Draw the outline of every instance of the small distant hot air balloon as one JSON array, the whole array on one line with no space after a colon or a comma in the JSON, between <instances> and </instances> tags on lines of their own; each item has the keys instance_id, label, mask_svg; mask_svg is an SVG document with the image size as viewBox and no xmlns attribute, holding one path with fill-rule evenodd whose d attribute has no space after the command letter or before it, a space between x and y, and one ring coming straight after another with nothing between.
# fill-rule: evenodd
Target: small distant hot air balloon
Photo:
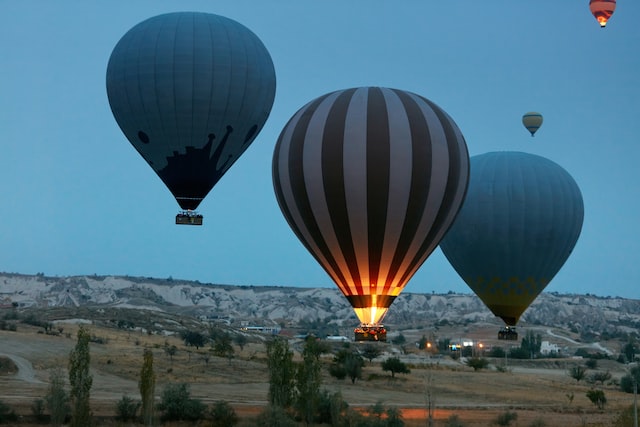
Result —
<instances>
[{"instance_id":1,"label":"small distant hot air balloon","mask_svg":"<svg viewBox=\"0 0 640 427\"><path fill-rule=\"evenodd\" d=\"M455 221L440 244L441 250L459 275L492 312L503 319L507 326L515 326L522 314L549 283L568 259L580 235L584 213L583 201L579 187L569 173L557 164L541 156L519 152L493 152L471 157L469 188L463 205ZM507 339L512 337L507 330Z\"/></svg>"},{"instance_id":2,"label":"small distant hot air balloon","mask_svg":"<svg viewBox=\"0 0 640 427\"><path fill-rule=\"evenodd\" d=\"M537 112L528 112L523 115L522 119L522 123L531 134L532 138L538 129L539 129L543 122L543 118L541 114Z\"/></svg>"},{"instance_id":3,"label":"small distant hot air balloon","mask_svg":"<svg viewBox=\"0 0 640 427\"><path fill-rule=\"evenodd\" d=\"M131 28L116 45L109 59L106 76L107 95L113 115L125 136L166 185L184 211L176 216L176 223L202 225L202 217L193 212L213 187L253 141L268 117L275 97L275 70L269 53L258 37L246 27L231 19L213 14L192 12L175 12L152 17Z\"/></svg>"},{"instance_id":4,"label":"small distant hot air balloon","mask_svg":"<svg viewBox=\"0 0 640 427\"><path fill-rule=\"evenodd\" d=\"M590 0L589 6L591 12L598 22L601 28L605 28L608 21L612 15L616 7L616 0Z\"/></svg>"},{"instance_id":5,"label":"small distant hot air balloon","mask_svg":"<svg viewBox=\"0 0 640 427\"><path fill-rule=\"evenodd\" d=\"M466 143L454 121L439 107L425 98L402 90L374 87L363 87L337 91L317 98L300 109L283 128L276 145L273 160L273 183L277 199L283 214L296 235L336 284L351 304L362 325L355 332L356 340L385 339L385 331L380 325L389 307L427 257L431 254L457 214L467 188L469 163Z\"/></svg>"}]
</instances>

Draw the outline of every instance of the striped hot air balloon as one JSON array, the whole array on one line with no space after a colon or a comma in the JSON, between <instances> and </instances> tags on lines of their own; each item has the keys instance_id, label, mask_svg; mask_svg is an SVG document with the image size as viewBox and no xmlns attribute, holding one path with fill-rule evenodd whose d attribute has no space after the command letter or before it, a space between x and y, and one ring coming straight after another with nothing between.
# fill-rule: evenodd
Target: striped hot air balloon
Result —
<instances>
[{"instance_id":1,"label":"striped hot air balloon","mask_svg":"<svg viewBox=\"0 0 640 427\"><path fill-rule=\"evenodd\" d=\"M337 91L317 98L300 109L286 124L276 144L273 160L273 181L277 200L286 219L296 235L333 280L352 305L357 316L364 325L378 325L392 303L427 257L431 254L455 217L464 198L468 182L469 164L467 148L462 134L450 116L432 102L418 95L400 90L376 87L362 87Z\"/></svg>"},{"instance_id":2,"label":"striped hot air balloon","mask_svg":"<svg viewBox=\"0 0 640 427\"><path fill-rule=\"evenodd\" d=\"M543 122L543 118L541 114L537 112L528 112L523 115L522 119L522 123L531 134L532 138L538 129L539 129Z\"/></svg>"},{"instance_id":3,"label":"striped hot air balloon","mask_svg":"<svg viewBox=\"0 0 640 427\"><path fill-rule=\"evenodd\" d=\"M472 157L468 193L458 216L440 245L444 254L464 281L495 315L501 317L508 326L515 326L521 315L556 275L571 254L581 232L584 213L583 201L579 187L569 173L557 164L541 156L519 152L492 152Z\"/></svg>"},{"instance_id":4,"label":"striped hot air balloon","mask_svg":"<svg viewBox=\"0 0 640 427\"><path fill-rule=\"evenodd\" d=\"M601 28L605 28L605 26L615 10L616 6L616 0L590 0L589 6L591 12L598 22Z\"/></svg>"}]
</instances>

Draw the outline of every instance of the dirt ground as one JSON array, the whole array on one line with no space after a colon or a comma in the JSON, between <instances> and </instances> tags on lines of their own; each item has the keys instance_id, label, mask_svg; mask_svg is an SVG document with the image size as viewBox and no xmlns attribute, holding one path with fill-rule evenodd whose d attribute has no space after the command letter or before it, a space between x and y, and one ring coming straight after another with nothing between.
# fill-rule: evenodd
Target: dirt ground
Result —
<instances>
[{"instance_id":1,"label":"dirt ground","mask_svg":"<svg viewBox=\"0 0 640 427\"><path fill-rule=\"evenodd\" d=\"M490 368L476 372L459 361L414 350L410 355L399 356L411 367L411 374L397 376L393 379L379 367L385 355L365 364L362 379L353 384L349 380L339 381L326 374L323 379L323 387L331 391L339 391L352 408L364 408L376 403L401 408L406 426L427 426L427 402L432 402L434 426L443 426L450 416L455 415L468 427L491 425L497 416L507 411L517 412L517 426L611 426L621 411L633 404L633 395L620 392L616 380L626 373L625 366L610 360L599 360L597 370L612 372L613 380L603 385L594 385L568 377L568 369L575 364L584 365L584 361L572 359L542 359L530 361L492 360ZM107 419L115 415L115 404L124 394L138 400L138 375L141 369L143 348L150 348L153 352L157 395L168 383L189 383L192 397L209 404L222 399L232 405L242 420L241 425L251 425L251 420L266 406L268 383L264 345L257 338L242 349L235 347L236 355L230 359L214 357L208 349L185 347L179 339L103 328L91 325L90 332L105 343L92 343L90 348L93 383L91 393L93 414L101 420L99 425L118 425ZM11 359L18 370L0 375L0 399L23 417L30 417L32 401L46 395L50 371L54 367L66 368L69 354L75 344L77 325L65 324L63 333L58 336L44 335L40 329L20 324L17 332L0 331L0 357ZM607 400L605 410L598 410L586 396L586 392L593 387L604 389ZM166 344L177 346L178 352L171 358L163 351ZM488 334L488 331L467 331L465 335ZM393 346L384 345L384 350L393 351ZM494 367L506 364L506 369L498 370ZM300 344L291 343L295 350ZM326 355L327 365L332 356Z\"/></svg>"}]
</instances>

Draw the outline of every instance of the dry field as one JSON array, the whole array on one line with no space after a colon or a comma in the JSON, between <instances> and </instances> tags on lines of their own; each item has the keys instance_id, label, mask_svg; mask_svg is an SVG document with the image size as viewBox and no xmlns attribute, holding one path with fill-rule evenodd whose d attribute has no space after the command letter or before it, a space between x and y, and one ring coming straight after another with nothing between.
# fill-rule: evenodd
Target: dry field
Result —
<instances>
[{"instance_id":1,"label":"dry field","mask_svg":"<svg viewBox=\"0 0 640 427\"><path fill-rule=\"evenodd\" d=\"M380 402L401 408L406 426L426 426L426 403L430 394L434 408L435 426L444 426L448 417L454 414L468 427L490 425L495 418L506 411L517 412L517 426L543 425L548 426L610 426L621 411L633 404L633 395L622 393L614 383L601 386L606 393L607 403L605 411L599 411L585 396L591 386L583 381L578 382L567 375L567 367L585 362L571 359L552 359L529 361L507 361L508 370L502 373L494 368L475 372L470 368L447 357L431 358L424 353L413 352L404 359L412 367L409 375L400 375L394 380L380 368L380 358L370 363L366 361L362 379L353 384L349 380L339 381L325 374L323 387L333 391L340 391L351 407L365 407ZM137 383L144 347L153 349L158 395L164 385L171 383L189 383L192 396L208 404L223 399L233 405L241 419L241 425L252 425L251 421L266 404L268 383L264 345L257 339L246 345L242 351L237 346L235 357L229 360L210 355L209 349L186 348L177 337L165 337L103 328L91 325L89 329L93 335L106 340L105 344L91 343L91 361L93 377L92 409L97 417L111 417L115 414L115 403L124 395L138 399ZM18 368L17 372L0 373L0 399L15 409L18 414L29 416L32 401L45 397L50 368L66 367L69 353L75 344L77 325L64 323L64 333L58 337L39 333L39 328L19 324L17 332L0 331L0 357L11 359ZM615 380L625 374L625 366L612 361L599 360L598 370L610 370ZM176 345L178 350L172 361L164 351L165 344ZM469 331L465 336L489 334L488 330ZM113 421L103 418L99 425L118 425ZM496 364L504 364L504 360L491 360ZM326 356L327 364L332 356Z\"/></svg>"}]
</instances>

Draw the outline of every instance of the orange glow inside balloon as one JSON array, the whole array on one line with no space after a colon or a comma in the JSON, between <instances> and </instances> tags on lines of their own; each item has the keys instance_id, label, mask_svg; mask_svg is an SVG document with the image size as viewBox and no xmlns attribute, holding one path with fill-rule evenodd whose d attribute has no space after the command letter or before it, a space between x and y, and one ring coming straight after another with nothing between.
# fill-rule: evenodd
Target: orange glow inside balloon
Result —
<instances>
[{"instance_id":1,"label":"orange glow inside balloon","mask_svg":"<svg viewBox=\"0 0 640 427\"><path fill-rule=\"evenodd\" d=\"M611 17L616 7L616 0L590 0L590 8L591 12L598 22L601 28L604 28Z\"/></svg>"}]
</instances>

